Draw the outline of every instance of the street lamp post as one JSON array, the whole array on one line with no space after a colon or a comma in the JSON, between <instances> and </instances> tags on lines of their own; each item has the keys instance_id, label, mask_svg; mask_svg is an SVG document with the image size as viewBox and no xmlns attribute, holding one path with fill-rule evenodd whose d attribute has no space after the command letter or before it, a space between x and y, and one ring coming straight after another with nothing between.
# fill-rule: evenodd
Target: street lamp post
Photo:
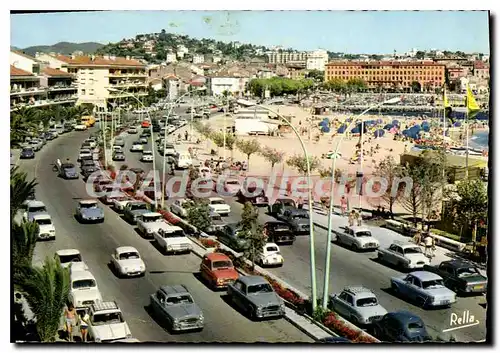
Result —
<instances>
[{"instance_id":1,"label":"street lamp post","mask_svg":"<svg viewBox=\"0 0 500 353\"><path fill-rule=\"evenodd\" d=\"M329 278L330 272L331 243L332 239L332 224L333 204L334 194L335 176L336 162L341 144L345 136L355 123L361 118L361 126L363 127L363 116L369 111L385 104L393 104L399 102L401 98L393 98L368 108L352 120L348 127L345 129L337 143L335 150L332 156L332 170L330 186L330 193L329 208L328 221L327 244L327 248L325 262L323 297L323 308L327 309L328 301ZM364 135L363 128L360 134Z\"/></svg>"},{"instance_id":2,"label":"street lamp post","mask_svg":"<svg viewBox=\"0 0 500 353\"><path fill-rule=\"evenodd\" d=\"M146 114L152 123L152 119L149 112L143 104L141 100L137 98L134 94L121 90L114 88L109 88L108 90L112 92L118 92L129 96L136 100L143 109L146 110ZM153 168L154 198L154 202L155 210L158 206L157 201L157 191L156 164L156 160L154 151L153 152ZM153 150L154 150L153 129L153 125L154 124L150 123L150 129L152 141L152 146Z\"/></svg>"},{"instance_id":3,"label":"street lamp post","mask_svg":"<svg viewBox=\"0 0 500 353\"><path fill-rule=\"evenodd\" d=\"M172 113L175 105L184 97L194 92L201 91L203 91L207 88L201 87L194 91L189 91L183 94L179 97L173 102L171 103L170 108L167 114L165 123L165 127L163 143L163 166L162 173L163 171L162 182L163 188L165 188L166 179L166 175L165 171L166 167L166 162L165 153L168 134L167 128L168 126L168 120ZM164 204L165 200L164 193L164 189L162 193L161 203L161 207L164 208Z\"/></svg>"},{"instance_id":4,"label":"street lamp post","mask_svg":"<svg viewBox=\"0 0 500 353\"><path fill-rule=\"evenodd\" d=\"M259 106L262 108L276 115L288 125L293 131L299 140L305 156L306 160L306 169L308 189L309 224L310 230L309 238L310 236L310 264L311 286L311 294L312 308L314 312L317 306L316 273L315 258L314 222L313 221L313 200L312 191L313 187L311 178L311 174L309 156L305 144L296 128L291 124L289 120L284 117L279 113L265 106ZM258 106L256 103L252 106Z\"/></svg>"}]
</instances>

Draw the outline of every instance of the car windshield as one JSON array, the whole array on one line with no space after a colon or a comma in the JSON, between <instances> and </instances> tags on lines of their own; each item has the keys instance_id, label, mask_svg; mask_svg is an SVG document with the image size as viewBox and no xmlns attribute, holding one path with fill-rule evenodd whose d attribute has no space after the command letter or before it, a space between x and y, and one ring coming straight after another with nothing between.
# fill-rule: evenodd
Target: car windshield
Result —
<instances>
[{"instance_id":1,"label":"car windshield","mask_svg":"<svg viewBox=\"0 0 500 353\"><path fill-rule=\"evenodd\" d=\"M74 165L70 163L65 163L67 164L62 164L61 168L62 167L64 169L71 169L76 167Z\"/></svg>"},{"instance_id":2,"label":"car windshield","mask_svg":"<svg viewBox=\"0 0 500 353\"><path fill-rule=\"evenodd\" d=\"M136 252L124 252L119 255L119 259L122 260L135 259L139 259L140 257L138 253Z\"/></svg>"},{"instance_id":3,"label":"car windshield","mask_svg":"<svg viewBox=\"0 0 500 353\"><path fill-rule=\"evenodd\" d=\"M405 254L413 254L422 253L422 251L420 247L408 247L410 248L405 248L404 251Z\"/></svg>"},{"instance_id":4,"label":"car windshield","mask_svg":"<svg viewBox=\"0 0 500 353\"><path fill-rule=\"evenodd\" d=\"M152 152L148 151L144 151L143 154L144 155L152 155Z\"/></svg>"},{"instance_id":5,"label":"car windshield","mask_svg":"<svg viewBox=\"0 0 500 353\"><path fill-rule=\"evenodd\" d=\"M72 255L59 255L60 263L63 264L73 262L82 262L82 259L80 254L76 254Z\"/></svg>"},{"instance_id":6,"label":"car windshield","mask_svg":"<svg viewBox=\"0 0 500 353\"><path fill-rule=\"evenodd\" d=\"M309 218L307 214L303 213L299 213L301 214L295 214L291 217L294 219L305 219Z\"/></svg>"},{"instance_id":7,"label":"car windshield","mask_svg":"<svg viewBox=\"0 0 500 353\"><path fill-rule=\"evenodd\" d=\"M116 313L94 314L92 320L93 325L96 326L115 324L124 322L121 313L117 312Z\"/></svg>"},{"instance_id":8,"label":"car windshield","mask_svg":"<svg viewBox=\"0 0 500 353\"><path fill-rule=\"evenodd\" d=\"M138 210L147 210L147 205L145 204L132 204L131 206L131 210L133 211Z\"/></svg>"},{"instance_id":9,"label":"car windshield","mask_svg":"<svg viewBox=\"0 0 500 353\"><path fill-rule=\"evenodd\" d=\"M96 283L95 280L91 279L81 279L83 280L79 280L73 281L72 286L73 289L85 289L89 288L96 287Z\"/></svg>"},{"instance_id":10,"label":"car windshield","mask_svg":"<svg viewBox=\"0 0 500 353\"><path fill-rule=\"evenodd\" d=\"M23 152L32 152L34 151L30 148L27 148L23 149Z\"/></svg>"},{"instance_id":11,"label":"car windshield","mask_svg":"<svg viewBox=\"0 0 500 353\"><path fill-rule=\"evenodd\" d=\"M212 200L211 199L210 204L215 205L223 205L226 203L222 200Z\"/></svg>"},{"instance_id":12,"label":"car windshield","mask_svg":"<svg viewBox=\"0 0 500 353\"><path fill-rule=\"evenodd\" d=\"M418 322L412 322L407 325L408 330L411 331L419 331L423 329L424 328L424 324L422 322L416 321Z\"/></svg>"},{"instance_id":13,"label":"car windshield","mask_svg":"<svg viewBox=\"0 0 500 353\"><path fill-rule=\"evenodd\" d=\"M85 159L84 161L83 159L83 166L94 166L95 164L93 160L89 159Z\"/></svg>"},{"instance_id":14,"label":"car windshield","mask_svg":"<svg viewBox=\"0 0 500 353\"><path fill-rule=\"evenodd\" d=\"M294 207L295 206L293 201L284 201L282 202L283 206L289 207L288 206Z\"/></svg>"},{"instance_id":15,"label":"car windshield","mask_svg":"<svg viewBox=\"0 0 500 353\"><path fill-rule=\"evenodd\" d=\"M267 248L266 246L266 251L269 252L277 252L279 251L277 247L275 246L268 246Z\"/></svg>"},{"instance_id":16,"label":"car windshield","mask_svg":"<svg viewBox=\"0 0 500 353\"><path fill-rule=\"evenodd\" d=\"M422 284L422 288L425 289L432 289L444 287L443 281L440 279L435 279L437 280L423 281Z\"/></svg>"},{"instance_id":17,"label":"car windshield","mask_svg":"<svg viewBox=\"0 0 500 353\"><path fill-rule=\"evenodd\" d=\"M252 285L248 287L247 292L249 294L268 293L274 292L273 291L273 290L269 283L263 283L262 284Z\"/></svg>"},{"instance_id":18,"label":"car windshield","mask_svg":"<svg viewBox=\"0 0 500 353\"><path fill-rule=\"evenodd\" d=\"M232 268L233 266L231 261L227 261L228 260L224 261L215 261L212 263L212 267L215 269L219 269Z\"/></svg>"},{"instance_id":19,"label":"car windshield","mask_svg":"<svg viewBox=\"0 0 500 353\"><path fill-rule=\"evenodd\" d=\"M163 217L160 215L156 216L149 216L143 217L143 221L146 222L156 222L161 221Z\"/></svg>"},{"instance_id":20,"label":"car windshield","mask_svg":"<svg viewBox=\"0 0 500 353\"><path fill-rule=\"evenodd\" d=\"M227 181L226 184L229 185L239 185L239 182L235 180L231 180L233 181Z\"/></svg>"},{"instance_id":21,"label":"car windshield","mask_svg":"<svg viewBox=\"0 0 500 353\"><path fill-rule=\"evenodd\" d=\"M90 150L86 149L82 149L80 152L80 154L89 154L90 152Z\"/></svg>"},{"instance_id":22,"label":"car windshield","mask_svg":"<svg viewBox=\"0 0 500 353\"><path fill-rule=\"evenodd\" d=\"M212 215L211 217L212 221L222 221L222 219L220 215Z\"/></svg>"},{"instance_id":23,"label":"car windshield","mask_svg":"<svg viewBox=\"0 0 500 353\"><path fill-rule=\"evenodd\" d=\"M170 144L166 144L165 148L166 147L168 149L173 149L174 147L174 146Z\"/></svg>"},{"instance_id":24,"label":"car windshield","mask_svg":"<svg viewBox=\"0 0 500 353\"><path fill-rule=\"evenodd\" d=\"M80 206L81 208L86 209L97 208L97 203L81 203Z\"/></svg>"},{"instance_id":25,"label":"car windshield","mask_svg":"<svg viewBox=\"0 0 500 353\"><path fill-rule=\"evenodd\" d=\"M48 225L52 224L51 219L37 219L35 220L38 225Z\"/></svg>"},{"instance_id":26,"label":"car windshield","mask_svg":"<svg viewBox=\"0 0 500 353\"><path fill-rule=\"evenodd\" d=\"M368 297L359 299L356 301L356 305L359 307L363 307L376 306L378 303L376 297Z\"/></svg>"},{"instance_id":27,"label":"car windshield","mask_svg":"<svg viewBox=\"0 0 500 353\"><path fill-rule=\"evenodd\" d=\"M39 206L37 207L30 207L28 210L28 212L33 213L43 212L47 212L46 207L44 206Z\"/></svg>"},{"instance_id":28,"label":"car windshield","mask_svg":"<svg viewBox=\"0 0 500 353\"><path fill-rule=\"evenodd\" d=\"M169 232L165 231L160 232L160 235L164 238L184 237L185 237L184 231L181 229L178 230L170 231Z\"/></svg>"},{"instance_id":29,"label":"car windshield","mask_svg":"<svg viewBox=\"0 0 500 353\"><path fill-rule=\"evenodd\" d=\"M356 237L371 237L371 233L368 231L360 231L356 232Z\"/></svg>"},{"instance_id":30,"label":"car windshield","mask_svg":"<svg viewBox=\"0 0 500 353\"><path fill-rule=\"evenodd\" d=\"M290 231L290 228L286 225L278 225L273 228L272 229L276 232L281 232Z\"/></svg>"},{"instance_id":31,"label":"car windshield","mask_svg":"<svg viewBox=\"0 0 500 353\"><path fill-rule=\"evenodd\" d=\"M190 295L178 295L180 296L176 296L168 297L166 301L166 305L171 305L188 304L193 303L193 300Z\"/></svg>"},{"instance_id":32,"label":"car windshield","mask_svg":"<svg viewBox=\"0 0 500 353\"><path fill-rule=\"evenodd\" d=\"M457 276L460 278L471 276L473 276L479 274L477 268L473 267L463 267L465 268L461 268L457 269Z\"/></svg>"}]
</instances>

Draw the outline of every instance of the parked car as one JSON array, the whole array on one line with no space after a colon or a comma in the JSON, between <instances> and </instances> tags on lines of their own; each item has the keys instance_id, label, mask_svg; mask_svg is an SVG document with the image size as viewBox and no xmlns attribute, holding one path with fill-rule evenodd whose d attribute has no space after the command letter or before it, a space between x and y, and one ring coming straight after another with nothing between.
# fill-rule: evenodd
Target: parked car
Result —
<instances>
[{"instance_id":1,"label":"parked car","mask_svg":"<svg viewBox=\"0 0 500 353\"><path fill-rule=\"evenodd\" d=\"M145 202L139 201L135 201L133 202L129 202L125 208L124 207L124 212L123 216L126 221L132 224L136 224L137 220L142 216L142 214L148 213L150 212L149 207Z\"/></svg>"},{"instance_id":2,"label":"parked car","mask_svg":"<svg viewBox=\"0 0 500 353\"><path fill-rule=\"evenodd\" d=\"M379 243L377 239L373 237L370 230L364 227L354 226L348 226L344 228L344 232L340 232L336 234L336 243L344 245L350 247L352 250L357 251L363 250L374 251L379 248Z\"/></svg>"},{"instance_id":3,"label":"parked car","mask_svg":"<svg viewBox=\"0 0 500 353\"><path fill-rule=\"evenodd\" d=\"M230 259L227 255L220 253L207 253L203 258L200 267L200 275L213 289L226 288L228 284L233 282L240 277L239 275Z\"/></svg>"},{"instance_id":4,"label":"parked car","mask_svg":"<svg viewBox=\"0 0 500 353\"><path fill-rule=\"evenodd\" d=\"M88 157L93 158L93 155L90 149L81 149L79 153L78 161L80 161L85 158L83 157Z\"/></svg>"},{"instance_id":5,"label":"parked car","mask_svg":"<svg viewBox=\"0 0 500 353\"><path fill-rule=\"evenodd\" d=\"M298 208L294 200L289 198L278 198L273 204L268 206L268 214L274 217L278 217L284 214L285 211L289 209L294 209Z\"/></svg>"},{"instance_id":6,"label":"parked car","mask_svg":"<svg viewBox=\"0 0 500 353\"><path fill-rule=\"evenodd\" d=\"M285 222L290 225L292 229L295 234L305 234L309 233L310 229L310 224L309 215L308 211L304 209L292 208L287 208L283 214L278 214L277 218Z\"/></svg>"},{"instance_id":7,"label":"parked car","mask_svg":"<svg viewBox=\"0 0 500 353\"><path fill-rule=\"evenodd\" d=\"M63 249L56 251L55 258L58 259L62 267L67 268L71 268L72 271L84 270L88 270L88 267L83 260L80 251L76 249Z\"/></svg>"},{"instance_id":8,"label":"parked car","mask_svg":"<svg viewBox=\"0 0 500 353\"><path fill-rule=\"evenodd\" d=\"M176 152L173 144L169 143L168 142L165 146L165 149L163 154L166 156L173 156L177 153ZM163 150L163 143L161 146Z\"/></svg>"},{"instance_id":9,"label":"parked car","mask_svg":"<svg viewBox=\"0 0 500 353\"><path fill-rule=\"evenodd\" d=\"M399 267L406 269L415 269L422 268L426 265L430 265L430 261L427 256L423 254L421 247L415 244L399 242L395 242L387 248L378 250L378 259L381 261L386 262Z\"/></svg>"},{"instance_id":10,"label":"parked car","mask_svg":"<svg viewBox=\"0 0 500 353\"><path fill-rule=\"evenodd\" d=\"M113 154L116 153L124 153L123 148L120 146L114 145L112 148Z\"/></svg>"},{"instance_id":11,"label":"parked car","mask_svg":"<svg viewBox=\"0 0 500 353\"><path fill-rule=\"evenodd\" d=\"M153 238L153 234L160 229L165 229L171 226L164 218L162 214L154 212L149 212L147 213L143 213L137 220L137 224L138 232L144 236L144 237Z\"/></svg>"},{"instance_id":12,"label":"parked car","mask_svg":"<svg viewBox=\"0 0 500 353\"><path fill-rule=\"evenodd\" d=\"M77 207L76 212L76 217L81 223L88 222L97 222L101 223L104 222L104 212L102 208L98 204L97 200L80 200Z\"/></svg>"},{"instance_id":13,"label":"parked car","mask_svg":"<svg viewBox=\"0 0 500 353\"><path fill-rule=\"evenodd\" d=\"M204 317L202 312L187 289L184 285L162 285L158 291L150 296L150 305L151 309L156 316L168 324L170 330L174 332L192 330L202 330L204 326Z\"/></svg>"},{"instance_id":14,"label":"parked car","mask_svg":"<svg viewBox=\"0 0 500 353\"><path fill-rule=\"evenodd\" d=\"M392 342L419 342L432 341L432 337L428 333L422 319L416 315L408 311L400 311L388 313L381 319L373 322L373 328L374 336L383 341Z\"/></svg>"},{"instance_id":15,"label":"parked car","mask_svg":"<svg viewBox=\"0 0 500 353\"><path fill-rule=\"evenodd\" d=\"M214 234L218 231L222 229L226 224L226 223L219 214L214 212L210 212L210 217L211 223L205 231L208 234Z\"/></svg>"},{"instance_id":16,"label":"parked car","mask_svg":"<svg viewBox=\"0 0 500 353\"><path fill-rule=\"evenodd\" d=\"M124 194L119 196L112 199L112 207L116 212L121 213L122 213L124 209L127 205L130 202L135 200L133 198L129 196Z\"/></svg>"},{"instance_id":17,"label":"parked car","mask_svg":"<svg viewBox=\"0 0 500 353\"><path fill-rule=\"evenodd\" d=\"M132 336L129 328L118 305L112 301L100 302L91 305L89 311L89 320L88 335L89 341L100 342L98 343L109 342L128 338L132 338Z\"/></svg>"},{"instance_id":18,"label":"parked car","mask_svg":"<svg viewBox=\"0 0 500 353\"><path fill-rule=\"evenodd\" d=\"M432 272L442 277L444 281L445 286L452 290L459 295L463 295L477 293L485 293L487 289L487 277L483 276L473 264L458 260L443 261L437 266L429 266L425 265L423 268L424 271Z\"/></svg>"},{"instance_id":19,"label":"parked car","mask_svg":"<svg viewBox=\"0 0 500 353\"><path fill-rule=\"evenodd\" d=\"M90 149L93 149L97 147L97 144L96 139L91 137L91 138L86 139L84 142L84 143L89 145Z\"/></svg>"},{"instance_id":20,"label":"parked car","mask_svg":"<svg viewBox=\"0 0 500 353\"><path fill-rule=\"evenodd\" d=\"M265 223L263 228L268 242L279 244L286 244L291 245L295 241L296 237L290 225L286 223L279 221L270 221Z\"/></svg>"},{"instance_id":21,"label":"parked car","mask_svg":"<svg viewBox=\"0 0 500 353\"><path fill-rule=\"evenodd\" d=\"M283 266L284 260L281 254L278 246L274 243L266 243L263 247L262 251L259 255L256 262L262 267L273 266Z\"/></svg>"},{"instance_id":22,"label":"parked car","mask_svg":"<svg viewBox=\"0 0 500 353\"><path fill-rule=\"evenodd\" d=\"M264 189L259 191L256 186L249 186L247 187L243 186L239 191L237 195L238 201L243 204L250 202L253 206L262 207L269 207L269 200L265 193Z\"/></svg>"},{"instance_id":23,"label":"parked car","mask_svg":"<svg viewBox=\"0 0 500 353\"><path fill-rule=\"evenodd\" d=\"M26 147L28 148L23 148L20 153L20 159L34 159L35 157L35 151L30 147L31 148Z\"/></svg>"},{"instance_id":24,"label":"parked car","mask_svg":"<svg viewBox=\"0 0 500 353\"><path fill-rule=\"evenodd\" d=\"M140 159L141 162L148 163L152 163L154 158L153 153L152 151L143 151L142 155Z\"/></svg>"},{"instance_id":25,"label":"parked car","mask_svg":"<svg viewBox=\"0 0 500 353\"><path fill-rule=\"evenodd\" d=\"M59 176L65 179L78 179L79 177L76 167L73 163L65 162L67 163L61 163L61 164L57 166Z\"/></svg>"},{"instance_id":26,"label":"parked car","mask_svg":"<svg viewBox=\"0 0 500 353\"><path fill-rule=\"evenodd\" d=\"M231 210L230 206L223 199L219 197L209 197L208 199L209 207L212 211L221 215L222 216L228 216Z\"/></svg>"},{"instance_id":27,"label":"parked car","mask_svg":"<svg viewBox=\"0 0 500 353\"><path fill-rule=\"evenodd\" d=\"M35 200L31 200L26 203L26 210L23 215L24 222L25 221L33 221L33 217L36 215L44 214L48 214L47 209L45 205L42 201Z\"/></svg>"},{"instance_id":28,"label":"parked car","mask_svg":"<svg viewBox=\"0 0 500 353\"><path fill-rule=\"evenodd\" d=\"M369 289L357 286L351 286L345 288L340 294L334 294L329 296L329 308L333 310L357 326L363 326L368 325L377 320L381 319L387 312L385 308L381 306L375 294Z\"/></svg>"},{"instance_id":29,"label":"parked car","mask_svg":"<svg viewBox=\"0 0 500 353\"><path fill-rule=\"evenodd\" d=\"M30 147L36 152L40 151L43 147L44 146L44 142L40 139L35 139L37 138L30 140Z\"/></svg>"},{"instance_id":30,"label":"parked car","mask_svg":"<svg viewBox=\"0 0 500 353\"><path fill-rule=\"evenodd\" d=\"M87 181L89 177L100 170L100 168L96 166L89 166L82 169L81 173L84 181Z\"/></svg>"},{"instance_id":31,"label":"parked car","mask_svg":"<svg viewBox=\"0 0 500 353\"><path fill-rule=\"evenodd\" d=\"M140 143L134 142L131 147L130 150L130 152L142 152L144 148L142 143Z\"/></svg>"},{"instance_id":32,"label":"parked car","mask_svg":"<svg viewBox=\"0 0 500 353\"><path fill-rule=\"evenodd\" d=\"M89 306L95 303L102 302L102 296L97 285L96 279L90 271L86 270L81 270L75 271L73 268L70 275L70 291L68 295L69 302L73 304L75 308L79 308Z\"/></svg>"},{"instance_id":33,"label":"parked car","mask_svg":"<svg viewBox=\"0 0 500 353\"><path fill-rule=\"evenodd\" d=\"M149 136L148 135L144 135L144 134L139 137L139 142L142 144L147 144L149 139Z\"/></svg>"},{"instance_id":34,"label":"parked car","mask_svg":"<svg viewBox=\"0 0 500 353\"><path fill-rule=\"evenodd\" d=\"M87 130L87 125L83 123L79 123L75 125L74 128L75 131L83 131Z\"/></svg>"},{"instance_id":35,"label":"parked car","mask_svg":"<svg viewBox=\"0 0 500 353\"><path fill-rule=\"evenodd\" d=\"M55 228L50 215L48 214L35 214L32 219L32 221L38 224L39 231L38 232L38 240L55 240L56 234Z\"/></svg>"},{"instance_id":36,"label":"parked car","mask_svg":"<svg viewBox=\"0 0 500 353\"><path fill-rule=\"evenodd\" d=\"M241 252L245 250L249 247L249 241L239 236L238 234L240 230L240 225L236 223L232 223L230 224L226 224L223 229L219 230L216 234L219 241L234 250L234 251Z\"/></svg>"},{"instance_id":37,"label":"parked car","mask_svg":"<svg viewBox=\"0 0 500 353\"><path fill-rule=\"evenodd\" d=\"M187 216L187 206L189 205L193 205L193 201L188 199L180 198L181 199L176 199L170 207L171 212L176 215L182 218L186 218Z\"/></svg>"},{"instance_id":38,"label":"parked car","mask_svg":"<svg viewBox=\"0 0 500 353\"><path fill-rule=\"evenodd\" d=\"M193 246L191 241L186 235L182 228L175 226L170 225L170 226L161 228L154 232L153 235L155 241L165 254L175 253L187 253L191 252Z\"/></svg>"},{"instance_id":39,"label":"parked car","mask_svg":"<svg viewBox=\"0 0 500 353\"><path fill-rule=\"evenodd\" d=\"M219 178L218 183L217 182L216 186L214 182L214 187L217 192L221 192L226 196L236 196L241 189L241 185L238 179L234 178L230 178L224 179Z\"/></svg>"},{"instance_id":40,"label":"parked car","mask_svg":"<svg viewBox=\"0 0 500 353\"><path fill-rule=\"evenodd\" d=\"M434 273L425 271L416 271L404 276L391 278L391 289L396 294L414 301L417 305L424 308L431 307L450 306L451 304L456 302L456 294L452 291L444 286L443 279Z\"/></svg>"},{"instance_id":41,"label":"parked car","mask_svg":"<svg viewBox=\"0 0 500 353\"><path fill-rule=\"evenodd\" d=\"M233 303L245 312L252 319L272 318L270 317L281 318L285 313L285 305L283 301L274 291L272 287L267 281L266 279L260 276L241 276L233 283L227 285L227 293L232 303Z\"/></svg>"},{"instance_id":42,"label":"parked car","mask_svg":"<svg viewBox=\"0 0 500 353\"><path fill-rule=\"evenodd\" d=\"M117 152L115 151L112 156L112 160L115 161L125 161L126 157L125 159L125 154L122 152Z\"/></svg>"},{"instance_id":43,"label":"parked car","mask_svg":"<svg viewBox=\"0 0 500 353\"><path fill-rule=\"evenodd\" d=\"M146 271L146 267L137 249L133 247L129 246L123 246L115 249L115 250L111 256L111 265L115 271L117 275L121 277L125 277L144 276Z\"/></svg>"},{"instance_id":44,"label":"parked car","mask_svg":"<svg viewBox=\"0 0 500 353\"><path fill-rule=\"evenodd\" d=\"M125 145L125 140L121 137L116 137L113 144L114 144L114 146L124 147Z\"/></svg>"}]
</instances>

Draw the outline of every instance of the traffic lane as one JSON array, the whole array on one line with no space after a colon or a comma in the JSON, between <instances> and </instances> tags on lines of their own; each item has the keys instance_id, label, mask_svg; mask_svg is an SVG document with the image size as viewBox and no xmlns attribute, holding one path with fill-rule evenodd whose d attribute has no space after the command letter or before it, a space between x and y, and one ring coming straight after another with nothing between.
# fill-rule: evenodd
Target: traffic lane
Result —
<instances>
[{"instance_id":1,"label":"traffic lane","mask_svg":"<svg viewBox=\"0 0 500 353\"><path fill-rule=\"evenodd\" d=\"M200 259L194 255L170 256L163 256L150 241L142 239L131 226L126 223L111 209L104 207L105 223L93 225L81 225L72 217L78 198L88 198L84 183L78 180L66 182L56 178L50 167L39 167L38 173L44 192L39 197L47 201L47 207L53 217L57 231L61 234L55 244L45 243L45 253L51 256L58 249L72 247L80 250L96 279L105 299L116 299L131 327L132 334L142 341L172 341L195 342L237 341L252 342L260 341L271 342L311 341L307 337L286 321L281 320L259 323L250 321L236 311L220 298L220 293L212 292L193 275L199 270ZM149 302L149 295L155 292L162 284L183 284L187 286L198 304L204 312L207 327L200 333L191 333L183 335L170 335L160 327L154 323L144 309ZM117 279L107 267L111 254L117 246L132 245L142 254L149 273L143 278L124 280ZM74 156L78 153L73 141L69 140L60 147L70 151L73 145ZM58 151L54 151L47 159L54 158Z\"/></svg>"}]
</instances>

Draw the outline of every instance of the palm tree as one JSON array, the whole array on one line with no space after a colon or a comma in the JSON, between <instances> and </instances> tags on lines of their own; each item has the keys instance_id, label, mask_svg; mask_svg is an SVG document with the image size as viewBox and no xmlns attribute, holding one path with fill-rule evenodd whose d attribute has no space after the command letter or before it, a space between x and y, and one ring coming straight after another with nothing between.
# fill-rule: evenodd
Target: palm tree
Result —
<instances>
[{"instance_id":1,"label":"palm tree","mask_svg":"<svg viewBox=\"0 0 500 353\"><path fill-rule=\"evenodd\" d=\"M36 110L27 108L22 108L12 113L11 114L11 120L10 125L11 131L10 135L11 145L15 146L19 146L20 143L22 143L32 130L36 130L38 127L37 121L38 119Z\"/></svg>"},{"instance_id":2,"label":"palm tree","mask_svg":"<svg viewBox=\"0 0 500 353\"><path fill-rule=\"evenodd\" d=\"M35 267L25 271L21 274L17 280L17 287L20 293L22 293L34 315L36 320L36 328L40 341L45 342L54 342L59 328L64 307L67 303L70 284L70 280L69 269L63 268L58 260L47 257L44 263L43 267Z\"/></svg>"},{"instance_id":3,"label":"palm tree","mask_svg":"<svg viewBox=\"0 0 500 353\"><path fill-rule=\"evenodd\" d=\"M19 171L19 167L17 165L11 169L10 183L10 187L11 199L10 201L11 217L12 220L16 214L22 207L23 202L27 200L34 192L37 184L36 180L27 181L27 173Z\"/></svg>"},{"instance_id":4,"label":"palm tree","mask_svg":"<svg viewBox=\"0 0 500 353\"><path fill-rule=\"evenodd\" d=\"M35 247L38 236L38 224L35 222L24 222L21 224L16 223L14 220L11 225L11 236L12 256L13 276L15 285L16 284L23 272L29 270L31 266Z\"/></svg>"}]
</instances>

